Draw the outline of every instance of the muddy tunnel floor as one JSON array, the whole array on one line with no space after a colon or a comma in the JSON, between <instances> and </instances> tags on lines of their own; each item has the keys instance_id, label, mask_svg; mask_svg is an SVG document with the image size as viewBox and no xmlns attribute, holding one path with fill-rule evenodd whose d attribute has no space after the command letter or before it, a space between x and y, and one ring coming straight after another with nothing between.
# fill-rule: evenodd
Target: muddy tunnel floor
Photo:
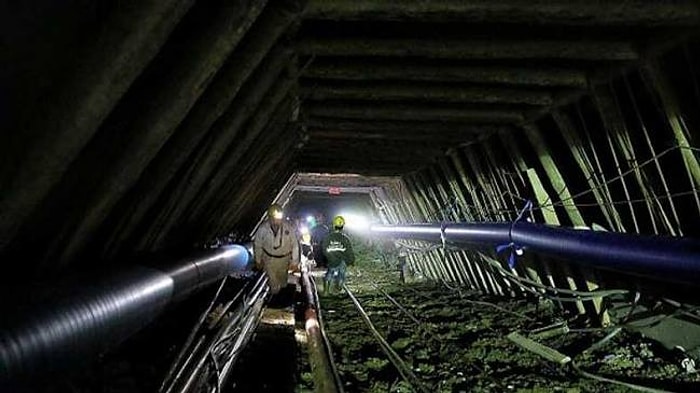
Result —
<instances>
[{"instance_id":1,"label":"muddy tunnel floor","mask_svg":"<svg viewBox=\"0 0 700 393\"><path fill-rule=\"evenodd\" d=\"M261 323L256 330L255 336L246 348L231 377L231 388L227 391L232 393L257 391L262 392L294 392L295 381L297 373L297 364L301 357L299 353L302 349L297 346L293 327L269 323Z\"/></svg>"},{"instance_id":2,"label":"muddy tunnel floor","mask_svg":"<svg viewBox=\"0 0 700 393\"><path fill-rule=\"evenodd\" d=\"M285 301L279 304L274 304L264 310L259 323L252 338L241 354L233 369L226 388L222 392L231 393L264 392L277 393L312 392L313 387L310 367L306 345L302 307L301 303Z\"/></svg>"},{"instance_id":3,"label":"muddy tunnel floor","mask_svg":"<svg viewBox=\"0 0 700 393\"><path fill-rule=\"evenodd\" d=\"M689 373L660 345L635 333L622 331L594 350L588 348L609 334L610 330L594 329L567 333L536 341L572 358L573 362L561 365L519 347L506 337L515 331L524 336L529 332L562 321L561 315L548 302L485 297L476 293L440 284L424 283L399 284L397 272L363 270L350 272L347 286L357 298L378 331L421 381L428 392L547 392L554 391L577 392L621 392L636 391L629 387L584 376L576 369L602 377L654 388L680 392L700 391L700 379L697 373ZM402 379L371 333L347 294L341 293L321 296L324 323L346 392L411 392L411 386ZM404 313L385 296L379 288L404 307L413 318Z\"/></svg>"}]
</instances>

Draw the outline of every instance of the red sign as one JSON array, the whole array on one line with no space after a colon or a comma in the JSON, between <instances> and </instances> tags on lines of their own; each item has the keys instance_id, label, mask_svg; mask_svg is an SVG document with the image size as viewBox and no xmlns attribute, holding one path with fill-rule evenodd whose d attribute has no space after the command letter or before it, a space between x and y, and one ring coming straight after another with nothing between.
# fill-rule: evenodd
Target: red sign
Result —
<instances>
[{"instance_id":1,"label":"red sign","mask_svg":"<svg viewBox=\"0 0 700 393\"><path fill-rule=\"evenodd\" d=\"M341 191L339 187L329 187L328 192L329 194L334 195L340 195L341 193Z\"/></svg>"}]
</instances>

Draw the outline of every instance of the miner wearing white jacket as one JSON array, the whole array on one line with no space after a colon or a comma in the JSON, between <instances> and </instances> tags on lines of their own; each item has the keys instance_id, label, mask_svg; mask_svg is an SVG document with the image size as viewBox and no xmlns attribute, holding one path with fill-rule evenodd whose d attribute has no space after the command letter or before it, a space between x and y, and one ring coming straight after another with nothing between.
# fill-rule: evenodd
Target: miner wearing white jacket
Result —
<instances>
[{"instance_id":1,"label":"miner wearing white jacket","mask_svg":"<svg viewBox=\"0 0 700 393\"><path fill-rule=\"evenodd\" d=\"M259 270L264 270L268 275L271 294L274 295L287 286L289 270L296 270L299 265L299 244L295 230L290 222L284 220L284 214L281 206L274 204L268 210L267 218L260 226L254 236L254 254L256 266Z\"/></svg>"}]
</instances>

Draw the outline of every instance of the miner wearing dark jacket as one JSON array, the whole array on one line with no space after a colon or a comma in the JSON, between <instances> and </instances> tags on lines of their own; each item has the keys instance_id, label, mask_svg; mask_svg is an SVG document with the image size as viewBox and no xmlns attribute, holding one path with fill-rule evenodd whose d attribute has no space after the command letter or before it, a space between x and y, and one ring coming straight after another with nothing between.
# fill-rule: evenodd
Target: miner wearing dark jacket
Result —
<instances>
[{"instance_id":1,"label":"miner wearing dark jacket","mask_svg":"<svg viewBox=\"0 0 700 393\"><path fill-rule=\"evenodd\" d=\"M346 268L354 263L355 259L354 254L350 240L343 232L345 221L342 216L336 216L333 220L333 229L322 242L322 250L327 262L327 271L324 280L324 292L329 293L332 288L339 289L345 280L345 276Z\"/></svg>"}]
</instances>

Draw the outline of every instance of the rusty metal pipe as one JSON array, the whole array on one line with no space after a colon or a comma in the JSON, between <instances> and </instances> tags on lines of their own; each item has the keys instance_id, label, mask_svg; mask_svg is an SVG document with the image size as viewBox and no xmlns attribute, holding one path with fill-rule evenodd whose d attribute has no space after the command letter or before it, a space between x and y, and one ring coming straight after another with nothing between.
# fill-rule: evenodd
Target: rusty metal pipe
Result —
<instances>
[{"instance_id":1,"label":"rusty metal pipe","mask_svg":"<svg viewBox=\"0 0 700 393\"><path fill-rule=\"evenodd\" d=\"M342 393L342 384L340 383L334 368L330 349L324 339L322 327L319 316L318 309L317 293L310 277L307 271L302 271L302 282L306 297L307 304L305 312L305 329L308 341L309 356L312 370L314 377L315 391L322 393Z\"/></svg>"}]
</instances>

